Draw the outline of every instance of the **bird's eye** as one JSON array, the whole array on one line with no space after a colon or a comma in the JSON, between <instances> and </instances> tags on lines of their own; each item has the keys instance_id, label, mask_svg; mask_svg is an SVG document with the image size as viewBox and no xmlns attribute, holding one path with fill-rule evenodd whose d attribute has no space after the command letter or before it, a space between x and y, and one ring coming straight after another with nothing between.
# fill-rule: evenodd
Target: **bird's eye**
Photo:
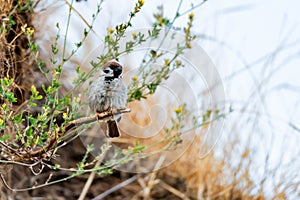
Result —
<instances>
[{"instance_id":1,"label":"bird's eye","mask_svg":"<svg viewBox=\"0 0 300 200\"><path fill-rule=\"evenodd\" d=\"M122 73L122 66L116 66L118 67L114 68L114 71L120 74Z\"/></svg>"},{"instance_id":2,"label":"bird's eye","mask_svg":"<svg viewBox=\"0 0 300 200\"><path fill-rule=\"evenodd\" d=\"M109 69L107 69L103 70L103 72L107 74L111 71Z\"/></svg>"}]
</instances>

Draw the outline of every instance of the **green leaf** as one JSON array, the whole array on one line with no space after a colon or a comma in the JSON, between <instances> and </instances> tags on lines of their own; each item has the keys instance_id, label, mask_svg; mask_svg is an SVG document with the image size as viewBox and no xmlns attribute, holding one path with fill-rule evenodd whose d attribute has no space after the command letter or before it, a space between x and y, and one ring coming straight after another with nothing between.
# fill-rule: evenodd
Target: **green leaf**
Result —
<instances>
[{"instance_id":1,"label":"green leaf","mask_svg":"<svg viewBox=\"0 0 300 200\"><path fill-rule=\"evenodd\" d=\"M37 123L37 119L31 116L30 115L29 120L31 124L32 125L36 125Z\"/></svg>"},{"instance_id":2,"label":"green leaf","mask_svg":"<svg viewBox=\"0 0 300 200\"><path fill-rule=\"evenodd\" d=\"M6 87L11 85L14 79L8 79L6 76L5 78L1 80L1 84L2 86L6 86Z\"/></svg>"},{"instance_id":3,"label":"green leaf","mask_svg":"<svg viewBox=\"0 0 300 200\"><path fill-rule=\"evenodd\" d=\"M17 115L12 117L13 122L17 123L15 124L19 124L23 121L22 117L22 114L21 113Z\"/></svg>"},{"instance_id":4,"label":"green leaf","mask_svg":"<svg viewBox=\"0 0 300 200\"><path fill-rule=\"evenodd\" d=\"M56 45L53 45L52 43L51 48L52 52L55 56L59 51L59 50Z\"/></svg>"},{"instance_id":5,"label":"green leaf","mask_svg":"<svg viewBox=\"0 0 300 200\"><path fill-rule=\"evenodd\" d=\"M29 46L32 52L33 50L34 52L37 51L38 47L35 43L33 43L29 45Z\"/></svg>"},{"instance_id":6,"label":"green leaf","mask_svg":"<svg viewBox=\"0 0 300 200\"><path fill-rule=\"evenodd\" d=\"M89 144L88 146L87 144L87 152L91 152L95 149L93 144Z\"/></svg>"},{"instance_id":7,"label":"green leaf","mask_svg":"<svg viewBox=\"0 0 300 200\"><path fill-rule=\"evenodd\" d=\"M142 152L147 148L144 146L142 146L139 144L137 145L136 146L132 148L132 153L138 153Z\"/></svg>"},{"instance_id":8,"label":"green leaf","mask_svg":"<svg viewBox=\"0 0 300 200\"><path fill-rule=\"evenodd\" d=\"M41 61L39 62L37 62L38 67L40 67L40 68L45 66L46 65L45 62Z\"/></svg>"},{"instance_id":9,"label":"green leaf","mask_svg":"<svg viewBox=\"0 0 300 200\"><path fill-rule=\"evenodd\" d=\"M144 97L143 96L143 95L141 90L137 89L138 90L133 91L129 99L135 100L139 100Z\"/></svg>"},{"instance_id":10,"label":"green leaf","mask_svg":"<svg viewBox=\"0 0 300 200\"><path fill-rule=\"evenodd\" d=\"M76 69L76 73L78 73L79 75L80 71L80 66L77 66Z\"/></svg>"},{"instance_id":11,"label":"green leaf","mask_svg":"<svg viewBox=\"0 0 300 200\"><path fill-rule=\"evenodd\" d=\"M10 102L17 102L17 98L15 98L13 93L9 92L6 92L4 95L4 99L6 99Z\"/></svg>"},{"instance_id":12,"label":"green leaf","mask_svg":"<svg viewBox=\"0 0 300 200\"><path fill-rule=\"evenodd\" d=\"M39 94L38 93L38 92L35 86L33 84L31 87L31 91L33 95Z\"/></svg>"},{"instance_id":13,"label":"green leaf","mask_svg":"<svg viewBox=\"0 0 300 200\"><path fill-rule=\"evenodd\" d=\"M88 32L86 28L84 28L84 36L86 37L88 34Z\"/></svg>"},{"instance_id":14,"label":"green leaf","mask_svg":"<svg viewBox=\"0 0 300 200\"><path fill-rule=\"evenodd\" d=\"M5 134L1 136L0 141L3 141L4 142L9 140L10 138L10 136L6 134Z\"/></svg>"},{"instance_id":15,"label":"green leaf","mask_svg":"<svg viewBox=\"0 0 300 200\"><path fill-rule=\"evenodd\" d=\"M154 94L157 88L158 84L156 83L152 83L148 85L147 86L148 90L149 88L149 93L152 94Z\"/></svg>"},{"instance_id":16,"label":"green leaf","mask_svg":"<svg viewBox=\"0 0 300 200\"><path fill-rule=\"evenodd\" d=\"M75 43L75 44L78 49L81 45L82 47L82 42L77 42L79 43Z\"/></svg>"},{"instance_id":17,"label":"green leaf","mask_svg":"<svg viewBox=\"0 0 300 200\"><path fill-rule=\"evenodd\" d=\"M36 95L36 100L39 100L43 98L43 96L42 95L38 95L37 97Z\"/></svg>"},{"instance_id":18,"label":"green leaf","mask_svg":"<svg viewBox=\"0 0 300 200\"><path fill-rule=\"evenodd\" d=\"M12 16L9 16L8 28L9 27L10 28L17 23L12 19Z\"/></svg>"},{"instance_id":19,"label":"green leaf","mask_svg":"<svg viewBox=\"0 0 300 200\"><path fill-rule=\"evenodd\" d=\"M29 127L26 131L26 136L30 138L32 138L34 134L34 132L32 128L33 127Z\"/></svg>"},{"instance_id":20,"label":"green leaf","mask_svg":"<svg viewBox=\"0 0 300 200\"><path fill-rule=\"evenodd\" d=\"M54 169L59 169L61 166L59 164L55 164L54 167Z\"/></svg>"},{"instance_id":21,"label":"green leaf","mask_svg":"<svg viewBox=\"0 0 300 200\"><path fill-rule=\"evenodd\" d=\"M34 107L38 106L37 105L36 103L32 102L31 103L30 101L29 106Z\"/></svg>"}]
</instances>

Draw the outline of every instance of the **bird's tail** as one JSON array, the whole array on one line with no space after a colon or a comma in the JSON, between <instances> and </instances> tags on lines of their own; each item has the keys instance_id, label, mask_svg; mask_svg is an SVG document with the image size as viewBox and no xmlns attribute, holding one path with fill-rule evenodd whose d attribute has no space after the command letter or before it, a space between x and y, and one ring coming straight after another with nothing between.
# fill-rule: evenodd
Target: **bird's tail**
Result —
<instances>
[{"instance_id":1,"label":"bird's tail","mask_svg":"<svg viewBox=\"0 0 300 200\"><path fill-rule=\"evenodd\" d=\"M113 119L112 120L108 120L107 122L108 126L107 136L112 138L115 137L119 137L120 135L116 121Z\"/></svg>"}]
</instances>

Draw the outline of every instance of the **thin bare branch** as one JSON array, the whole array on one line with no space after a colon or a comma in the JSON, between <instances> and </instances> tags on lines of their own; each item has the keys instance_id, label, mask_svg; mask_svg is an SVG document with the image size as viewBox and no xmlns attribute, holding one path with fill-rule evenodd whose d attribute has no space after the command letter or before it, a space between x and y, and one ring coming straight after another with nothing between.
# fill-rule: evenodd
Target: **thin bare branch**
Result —
<instances>
[{"instance_id":1,"label":"thin bare branch","mask_svg":"<svg viewBox=\"0 0 300 200\"><path fill-rule=\"evenodd\" d=\"M101 194L92 199L93 200L99 200L104 198L110 194L116 191L129 184L135 181L136 179L137 181L137 175L133 176L125 181L124 181L121 183L115 186Z\"/></svg>"}]
</instances>

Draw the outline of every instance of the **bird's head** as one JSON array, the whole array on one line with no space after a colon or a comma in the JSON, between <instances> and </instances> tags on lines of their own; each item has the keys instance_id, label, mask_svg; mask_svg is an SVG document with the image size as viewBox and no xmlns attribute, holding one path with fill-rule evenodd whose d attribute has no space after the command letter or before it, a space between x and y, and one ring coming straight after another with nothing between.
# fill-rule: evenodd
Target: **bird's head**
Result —
<instances>
[{"instance_id":1,"label":"bird's head","mask_svg":"<svg viewBox=\"0 0 300 200\"><path fill-rule=\"evenodd\" d=\"M116 61L109 61L109 62L105 64L102 68L103 76L105 77L105 81L107 81L109 82L115 79L117 79L121 78L122 74L122 68L121 64Z\"/></svg>"}]
</instances>

